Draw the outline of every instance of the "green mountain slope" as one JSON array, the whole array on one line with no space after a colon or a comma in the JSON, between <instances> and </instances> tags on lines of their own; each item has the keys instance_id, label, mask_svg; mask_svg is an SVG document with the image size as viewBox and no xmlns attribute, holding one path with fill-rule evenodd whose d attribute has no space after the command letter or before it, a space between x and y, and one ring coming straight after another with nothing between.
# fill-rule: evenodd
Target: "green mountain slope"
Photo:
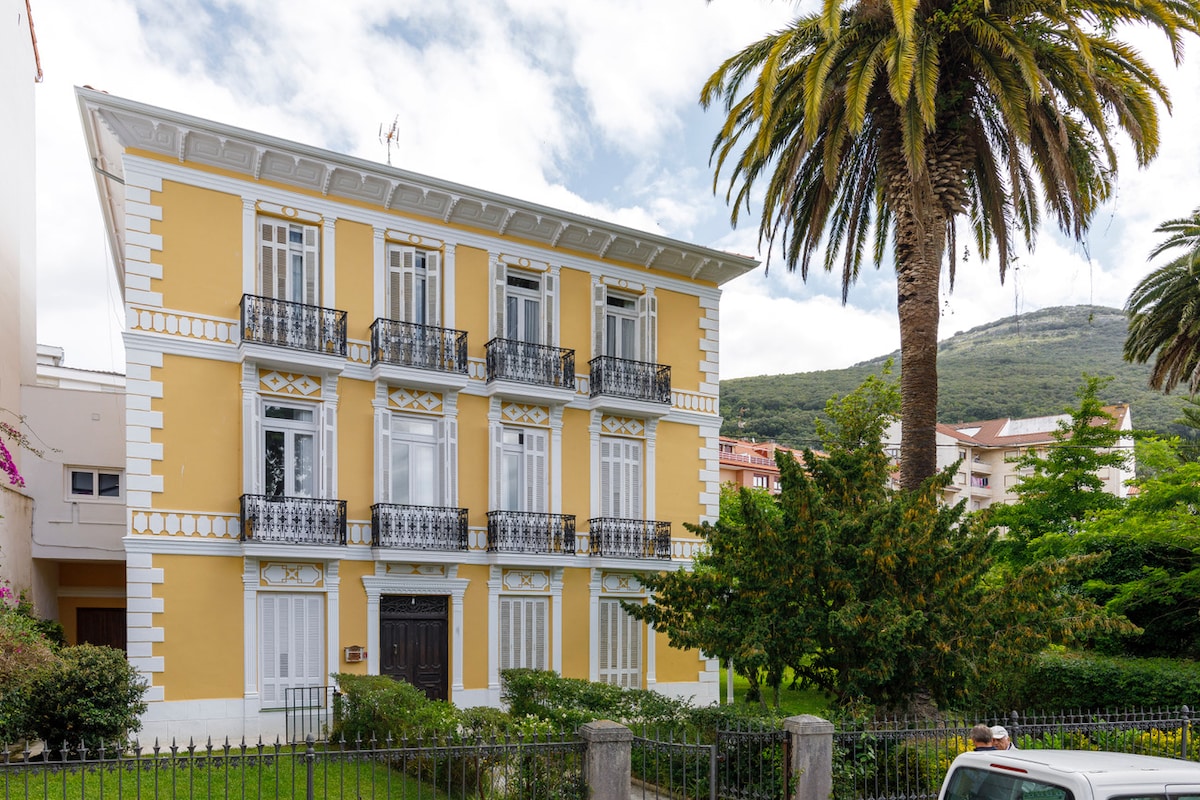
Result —
<instances>
[{"instance_id":1,"label":"green mountain slope","mask_svg":"<svg viewBox=\"0 0 1200 800\"><path fill-rule=\"evenodd\" d=\"M1061 413L1074 399L1083 373L1114 377L1103 394L1107 403L1130 402L1134 427L1179 435L1189 430L1173 423L1180 415L1181 395L1164 396L1147 388L1150 365L1131 365L1121 358L1127 323L1121 310L1096 306L1047 308L1027 315L1007 318L956 334L939 345L939 419L944 422L974 421L1002 417L1027 417ZM817 446L814 422L829 397L848 393L891 358L899 365L898 352L845 369L725 380L721 382L722 434L744 438L772 439L791 446Z\"/></svg>"}]
</instances>

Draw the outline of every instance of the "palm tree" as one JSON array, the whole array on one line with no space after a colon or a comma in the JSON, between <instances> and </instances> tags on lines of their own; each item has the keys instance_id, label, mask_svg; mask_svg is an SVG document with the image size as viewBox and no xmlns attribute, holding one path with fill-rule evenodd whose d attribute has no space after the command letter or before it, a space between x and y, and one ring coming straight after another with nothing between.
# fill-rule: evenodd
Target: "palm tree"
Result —
<instances>
[{"instance_id":1,"label":"palm tree","mask_svg":"<svg viewBox=\"0 0 1200 800\"><path fill-rule=\"evenodd\" d=\"M1183 250L1182 254L1148 274L1132 291L1125 308L1129 321L1124 353L1125 360L1142 363L1155 358L1149 381L1152 388L1168 393L1182 382L1194 397L1200 389L1200 208L1189 217L1170 220L1160 225L1155 232L1168 235L1150 254L1151 261L1169 250Z\"/></svg>"},{"instance_id":2,"label":"palm tree","mask_svg":"<svg viewBox=\"0 0 1200 800\"><path fill-rule=\"evenodd\" d=\"M1170 106L1165 86L1138 53L1111 34L1121 22L1146 23L1164 32L1178 64L1184 33L1198 31L1200 0L824 0L820 13L799 17L789 27L755 42L724 62L703 87L700 101L706 108L722 100L726 118L712 145L716 184L727 167L733 224L750 204L753 184L765 179L758 244L780 242L786 266L806 279L810 263L823 242L825 270L841 265L843 301L858 276L868 244L877 267L890 255L896 271L901 345L902 440L900 484L911 490L936 471L937 341L941 273L945 256L953 289L957 222L965 218L983 259L995 252L1002 281L1020 236L1030 248L1040 221L1039 195L1063 231L1081 240L1098 206L1110 195L1116 170L1113 134L1122 129L1133 143L1139 165L1147 164L1159 148L1157 99Z\"/></svg>"}]
</instances>

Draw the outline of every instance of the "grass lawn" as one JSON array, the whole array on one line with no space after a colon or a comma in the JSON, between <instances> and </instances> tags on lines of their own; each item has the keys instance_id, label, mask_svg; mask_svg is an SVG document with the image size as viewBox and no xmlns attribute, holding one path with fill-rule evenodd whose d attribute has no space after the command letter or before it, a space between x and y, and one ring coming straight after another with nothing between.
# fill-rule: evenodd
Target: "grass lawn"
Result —
<instances>
[{"instance_id":1,"label":"grass lawn","mask_svg":"<svg viewBox=\"0 0 1200 800\"><path fill-rule=\"evenodd\" d=\"M787 715L813 714L819 716L827 716L830 705L829 699L820 692L812 689L797 690L787 689L793 679L790 668L785 675L780 694L780 708ZM734 703L744 703L750 684L744 677L734 674ZM726 669L722 667L720 673L720 694L722 703L726 703L727 675ZM764 697L769 706L773 701L773 691L764 688Z\"/></svg>"}]
</instances>

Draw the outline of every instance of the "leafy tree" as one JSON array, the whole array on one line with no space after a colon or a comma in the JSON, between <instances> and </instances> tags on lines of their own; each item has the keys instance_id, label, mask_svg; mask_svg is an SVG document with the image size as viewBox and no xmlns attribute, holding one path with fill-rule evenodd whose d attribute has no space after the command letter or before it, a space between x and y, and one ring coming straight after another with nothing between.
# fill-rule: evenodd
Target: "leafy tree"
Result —
<instances>
[{"instance_id":1,"label":"leafy tree","mask_svg":"<svg viewBox=\"0 0 1200 800\"><path fill-rule=\"evenodd\" d=\"M1030 543L1051 532L1075 533L1084 520L1100 511L1117 507L1123 501L1106 490L1100 471L1127 468L1131 452L1118 446L1122 437L1130 434L1117 430L1113 416L1106 411L1099 395L1108 380L1085 374L1084 382L1077 391L1078 405L1067 409L1069 420L1061 421L1044 456L1030 450L1015 460L1016 466L1027 472L1013 489L1018 499L1013 504L993 506L987 516L992 524L1007 527L1007 532L1000 548L1008 560L1018 564L1028 563L1035 555L1029 551Z\"/></svg>"},{"instance_id":2,"label":"leafy tree","mask_svg":"<svg viewBox=\"0 0 1200 800\"><path fill-rule=\"evenodd\" d=\"M1134 289L1125 305L1130 324L1123 354L1127 360L1143 363L1154 359L1149 380L1151 387L1168 393L1182 382L1193 396L1200 390L1200 208L1189 217L1169 220L1155 230L1168 235L1150 254L1151 260L1169 251L1183 251L1180 255L1149 273Z\"/></svg>"},{"instance_id":3,"label":"leafy tree","mask_svg":"<svg viewBox=\"0 0 1200 800\"><path fill-rule=\"evenodd\" d=\"M881 442L900 402L895 384L874 376L845 398L831 400L826 409L832 423L821 430L826 454L805 450L803 467L784 453L777 453L782 488L772 511L747 490L739 493L741 520L725 515L716 525L699 528L707 541L707 552L696 559L696 569L646 577L656 602L626 609L669 635L672 643L739 660L758 659L776 693L786 667L791 667L801 683L815 685L845 702L863 699L893 708L907 707L926 697L938 703L967 695L992 663L1004 662L1007 670L1021 667L1049 642L1065 641L1103 621L1098 608L1084 598L1065 594L1061 587L1088 558L1057 559L1016 572L998 594L988 582L994 535L960 521L963 506L947 507L938 501L957 464L912 491L890 489L891 466Z\"/></svg>"},{"instance_id":4,"label":"leafy tree","mask_svg":"<svg viewBox=\"0 0 1200 800\"><path fill-rule=\"evenodd\" d=\"M965 221L983 258L995 254L1002 280L1020 239L1032 246L1043 199L1061 229L1081 241L1098 206L1111 195L1117 164L1114 136L1122 130L1130 137L1139 166L1147 163L1159 149L1156 99L1169 100L1163 82L1134 49L1112 36L1120 22L1143 23L1164 32L1177 63L1182 55L1182 33L1198 31L1200 2L1185 0L1161 3L1034 0L824 1L819 12L803 16L724 61L701 90L702 105L723 104L727 117L712 146L717 181L728 166L732 223L748 208L759 177L766 181L759 226L760 241L781 242L785 264L806 278L812 257L824 247L824 268L840 266L844 299L859 274L867 247L878 266L890 250L896 273L901 346L902 439L900 485L911 491L936 472L937 362L941 271L947 256L952 288L959 221Z\"/></svg>"},{"instance_id":5,"label":"leafy tree","mask_svg":"<svg viewBox=\"0 0 1200 800\"><path fill-rule=\"evenodd\" d=\"M1106 557L1089 571L1081 585L1082 592L1104 604L1111 613L1124 616L1141 629L1140 634L1128 631L1100 642L1100 648L1114 653L1143 657L1200 657L1200 463L1176 460L1173 468L1159 468L1154 475L1138 482L1138 491L1123 505L1096 515L1067 545L1079 553L1102 553Z\"/></svg>"}]
</instances>

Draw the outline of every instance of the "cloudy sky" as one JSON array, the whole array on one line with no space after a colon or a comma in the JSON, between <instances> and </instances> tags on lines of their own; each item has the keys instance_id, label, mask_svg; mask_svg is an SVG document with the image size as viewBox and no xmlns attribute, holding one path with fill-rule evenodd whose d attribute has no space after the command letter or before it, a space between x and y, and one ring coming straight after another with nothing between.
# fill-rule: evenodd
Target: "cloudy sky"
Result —
<instances>
[{"instance_id":1,"label":"cloudy sky","mask_svg":"<svg viewBox=\"0 0 1200 800\"><path fill-rule=\"evenodd\" d=\"M69 366L121 371L120 308L72 91L77 85L385 163L390 153L379 134L397 122L389 158L395 166L765 260L753 224L731 230L727 206L713 191L707 151L721 118L698 108L698 88L724 58L810 6L780 0L342 0L31 0L45 81L36 88L38 143L39 342L64 347ZM1160 156L1149 169L1138 171L1126 147L1116 199L1098 214L1086 245L1075 244L1048 228L1002 287L993 267L972 256L960 265L956 290L943 295L942 337L1018 312L1083 303L1120 306L1145 272L1156 224L1200 206L1200 46L1194 43L1181 70L1173 68L1161 38L1130 36L1173 86L1174 114L1164 119ZM843 307L837 280L819 272L805 284L777 264L726 284L722 302L722 378L844 367L898 348L894 278L887 270L866 273Z\"/></svg>"}]
</instances>

